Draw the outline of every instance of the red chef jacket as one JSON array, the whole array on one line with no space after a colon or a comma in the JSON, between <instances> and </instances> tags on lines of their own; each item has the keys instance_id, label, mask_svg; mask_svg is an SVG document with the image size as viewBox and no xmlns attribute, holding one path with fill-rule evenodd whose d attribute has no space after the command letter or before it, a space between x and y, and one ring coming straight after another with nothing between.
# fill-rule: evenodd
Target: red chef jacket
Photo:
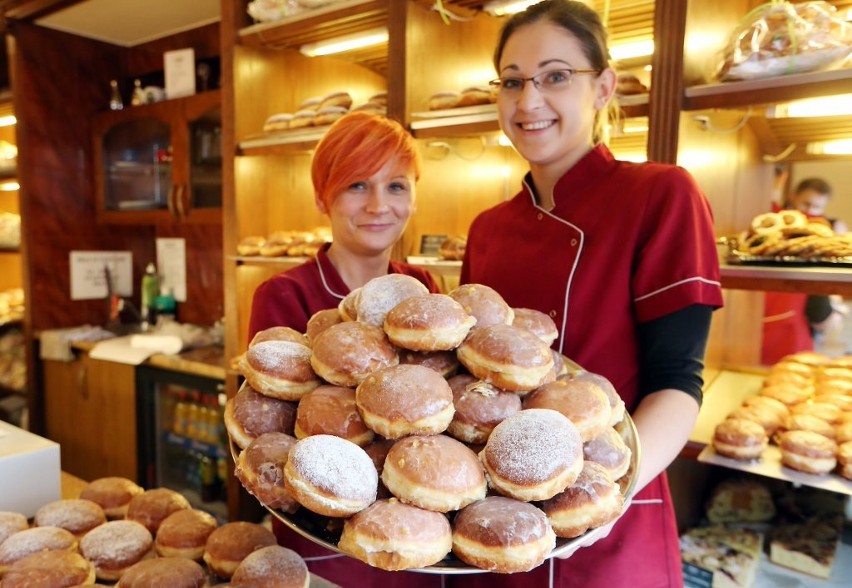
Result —
<instances>
[{"instance_id":1,"label":"red chef jacket","mask_svg":"<svg viewBox=\"0 0 852 588\"><path fill-rule=\"evenodd\" d=\"M254 295L249 330L249 341L258 331L275 326L287 326L304 333L308 319L317 311L336 307L350 290L328 258L326 245L319 252L316 258L271 278L257 288ZM441 578L434 575L410 572L387 572L370 566L350 557L330 551L299 535L274 518L273 527L280 544L295 550L306 559L309 569L320 577L344 587L370 588L374 586L384 588L441 588ZM415 277L427 286L430 292L438 292L439 288L431 274L424 270L401 262L390 261L389 273L400 273Z\"/></svg>"},{"instance_id":2,"label":"red chef jacket","mask_svg":"<svg viewBox=\"0 0 852 588\"><path fill-rule=\"evenodd\" d=\"M694 180L683 168L652 163L635 164L615 160L608 148L599 144L555 184L553 210L539 208L527 182L517 196L479 215L471 225L460 283L482 283L493 287L514 307L527 307L549 313L561 332L553 347L589 370L610 378L631 412L638 402L639 360L636 323L649 321L694 304L722 306L718 261L710 207ZM467 588L520 587L665 587L682 585L677 529L664 473L642 490L607 538L574 554L570 559L549 561L528 574L472 576L455 585Z\"/></svg>"}]
</instances>

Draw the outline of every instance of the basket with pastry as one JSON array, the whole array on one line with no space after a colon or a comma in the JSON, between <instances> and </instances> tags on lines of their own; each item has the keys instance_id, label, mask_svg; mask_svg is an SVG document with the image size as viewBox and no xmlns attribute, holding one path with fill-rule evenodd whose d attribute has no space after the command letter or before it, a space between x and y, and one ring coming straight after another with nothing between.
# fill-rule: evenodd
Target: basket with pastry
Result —
<instances>
[{"instance_id":1,"label":"basket with pastry","mask_svg":"<svg viewBox=\"0 0 852 588\"><path fill-rule=\"evenodd\" d=\"M800 211L794 210L782 210L758 215L752 219L749 229L733 240L729 241L730 249L729 261L736 263L788 263L841 265L852 264L852 234L835 234L828 222L820 218L810 218Z\"/></svg>"}]
</instances>

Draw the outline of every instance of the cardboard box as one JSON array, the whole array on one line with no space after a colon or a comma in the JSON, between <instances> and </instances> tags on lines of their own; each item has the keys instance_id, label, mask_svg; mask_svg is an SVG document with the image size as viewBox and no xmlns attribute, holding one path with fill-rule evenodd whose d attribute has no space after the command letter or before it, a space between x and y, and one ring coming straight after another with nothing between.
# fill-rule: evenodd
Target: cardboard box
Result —
<instances>
[{"instance_id":1,"label":"cardboard box","mask_svg":"<svg viewBox=\"0 0 852 588\"><path fill-rule=\"evenodd\" d=\"M0 511L10 511L19 512L29 518L33 517L38 508L61 497L61 480L60 449L59 444L4 422L0 421Z\"/></svg>"}]
</instances>

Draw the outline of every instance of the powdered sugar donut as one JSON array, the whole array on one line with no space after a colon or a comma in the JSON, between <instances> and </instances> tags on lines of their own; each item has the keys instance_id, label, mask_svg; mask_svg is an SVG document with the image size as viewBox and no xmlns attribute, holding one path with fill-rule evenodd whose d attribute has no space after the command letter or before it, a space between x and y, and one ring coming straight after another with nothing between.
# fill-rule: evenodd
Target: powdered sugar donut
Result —
<instances>
[{"instance_id":1,"label":"powdered sugar donut","mask_svg":"<svg viewBox=\"0 0 852 588\"><path fill-rule=\"evenodd\" d=\"M78 538L97 526L106 522L106 516L102 508L94 502L86 499L65 499L48 503L39 508L34 517L34 526L53 526L66 529Z\"/></svg>"},{"instance_id":2,"label":"powdered sugar donut","mask_svg":"<svg viewBox=\"0 0 852 588\"><path fill-rule=\"evenodd\" d=\"M321 383L311 368L311 349L305 344L275 340L258 343L248 349L239 364L240 371L255 390L262 394L283 400L296 401Z\"/></svg>"},{"instance_id":3,"label":"powdered sugar donut","mask_svg":"<svg viewBox=\"0 0 852 588\"><path fill-rule=\"evenodd\" d=\"M139 523L131 520L117 520L108 522L92 530L83 537L80 543L80 552L88 560L94 564L97 578L103 581L118 581L128 568L142 560L154 556L152 533Z\"/></svg>"},{"instance_id":4,"label":"powdered sugar donut","mask_svg":"<svg viewBox=\"0 0 852 588\"><path fill-rule=\"evenodd\" d=\"M303 558L293 550L277 545L272 545L255 550L244 558L235 570L231 579L231 586L259 587L272 586L276 588L308 588L310 584L310 574Z\"/></svg>"},{"instance_id":5,"label":"powdered sugar donut","mask_svg":"<svg viewBox=\"0 0 852 588\"><path fill-rule=\"evenodd\" d=\"M121 519L126 515L128 505L132 498L144 492L144 488L125 477L109 476L93 480L81 491L80 498L90 500L100 505L108 519Z\"/></svg>"},{"instance_id":6,"label":"powdered sugar donut","mask_svg":"<svg viewBox=\"0 0 852 588\"><path fill-rule=\"evenodd\" d=\"M84 558L76 552L63 550L51 550L34 553L17 561L9 567L8 571L3 576L1 585L5 588L62 588L70 586L87 585L94 584L95 580L94 566Z\"/></svg>"},{"instance_id":7,"label":"powdered sugar donut","mask_svg":"<svg viewBox=\"0 0 852 588\"><path fill-rule=\"evenodd\" d=\"M355 302L357 320L381 328L384 324L387 313L402 301L410 297L428 294L429 290L425 285L414 277L403 274L389 274L372 279L362 286Z\"/></svg>"},{"instance_id":8,"label":"powdered sugar donut","mask_svg":"<svg viewBox=\"0 0 852 588\"><path fill-rule=\"evenodd\" d=\"M9 511L0 511L0 544L2 544L4 540L15 533L29 528L29 524L27 518L21 513Z\"/></svg>"},{"instance_id":9,"label":"powdered sugar donut","mask_svg":"<svg viewBox=\"0 0 852 588\"><path fill-rule=\"evenodd\" d=\"M75 551L78 544L77 540L72 533L62 528L45 526L25 529L11 535L0 545L0 578L7 571L12 564L32 554L42 551L58 550Z\"/></svg>"},{"instance_id":10,"label":"powdered sugar donut","mask_svg":"<svg viewBox=\"0 0 852 588\"><path fill-rule=\"evenodd\" d=\"M158 588L166 586L170 588L202 588L207 585L205 572L201 565L192 560L178 557L163 557L159 558L143 560L127 569L117 584L115 588Z\"/></svg>"}]
</instances>

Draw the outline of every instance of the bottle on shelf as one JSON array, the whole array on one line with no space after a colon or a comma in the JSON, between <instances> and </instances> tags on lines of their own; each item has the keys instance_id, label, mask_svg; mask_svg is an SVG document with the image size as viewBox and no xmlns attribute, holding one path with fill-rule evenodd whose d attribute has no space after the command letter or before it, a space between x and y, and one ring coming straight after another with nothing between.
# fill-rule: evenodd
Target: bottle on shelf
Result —
<instances>
[{"instance_id":1,"label":"bottle on shelf","mask_svg":"<svg viewBox=\"0 0 852 588\"><path fill-rule=\"evenodd\" d=\"M160 281L157 273L155 264L151 261L147 266L142 279L141 290L141 313L143 324L143 329L146 330L152 324L156 322L156 310L154 302L158 295L160 288Z\"/></svg>"},{"instance_id":2,"label":"bottle on shelf","mask_svg":"<svg viewBox=\"0 0 852 588\"><path fill-rule=\"evenodd\" d=\"M123 110L123 103L117 80L110 80L110 87L111 91L109 104L110 110Z\"/></svg>"},{"instance_id":3,"label":"bottle on shelf","mask_svg":"<svg viewBox=\"0 0 852 588\"><path fill-rule=\"evenodd\" d=\"M180 435L187 435L187 424L189 416L189 406L182 398L175 404L174 417L172 429L175 434Z\"/></svg>"},{"instance_id":4,"label":"bottle on shelf","mask_svg":"<svg viewBox=\"0 0 852 588\"><path fill-rule=\"evenodd\" d=\"M146 98L145 93L142 88L140 79L134 79L134 89L131 98L131 105L135 106L146 103Z\"/></svg>"}]
</instances>

